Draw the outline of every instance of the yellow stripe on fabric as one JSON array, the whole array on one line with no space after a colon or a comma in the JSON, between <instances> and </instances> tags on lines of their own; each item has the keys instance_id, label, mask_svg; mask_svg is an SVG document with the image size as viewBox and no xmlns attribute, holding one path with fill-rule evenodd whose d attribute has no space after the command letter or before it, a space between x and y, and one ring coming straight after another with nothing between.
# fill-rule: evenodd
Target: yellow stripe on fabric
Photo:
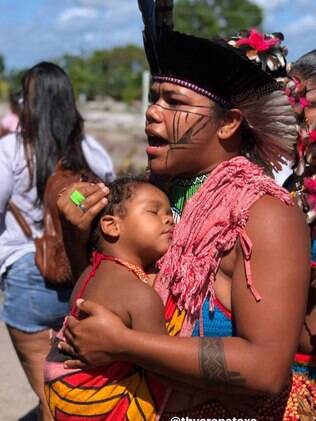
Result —
<instances>
[{"instance_id":1,"label":"yellow stripe on fabric","mask_svg":"<svg viewBox=\"0 0 316 421\"><path fill-rule=\"evenodd\" d=\"M150 421L154 421L157 415L151 393L146 381L142 381L137 391L137 398L133 399L128 409L127 414L128 419L133 420L142 420L144 415L146 420ZM140 415L139 408L141 408L141 413Z\"/></svg>"},{"instance_id":2,"label":"yellow stripe on fabric","mask_svg":"<svg viewBox=\"0 0 316 421\"><path fill-rule=\"evenodd\" d=\"M50 390L50 395L49 406L52 414L56 414L55 413L56 408L61 411L65 412L71 415L77 415L81 416L86 415L101 415L109 412L114 409L118 402L122 397L122 396L98 403L92 402L86 404L77 402L72 403L67 401L60 397L58 393L51 387Z\"/></svg>"},{"instance_id":3,"label":"yellow stripe on fabric","mask_svg":"<svg viewBox=\"0 0 316 421\"><path fill-rule=\"evenodd\" d=\"M124 393L126 388L123 382L118 385L112 385L104 386L99 389L85 389L69 386L58 380L52 384L52 388L61 396L63 396L66 400L70 400L74 403L79 402L79 403L84 402L88 403L106 399L110 396L116 396Z\"/></svg>"},{"instance_id":4,"label":"yellow stripe on fabric","mask_svg":"<svg viewBox=\"0 0 316 421\"><path fill-rule=\"evenodd\" d=\"M178 335L182 327L185 317L185 310L182 310L181 313L177 307L173 314L171 319L169 322L167 327L169 335L174 336Z\"/></svg>"},{"instance_id":5,"label":"yellow stripe on fabric","mask_svg":"<svg viewBox=\"0 0 316 421\"><path fill-rule=\"evenodd\" d=\"M128 414L133 414L134 419L141 419L143 418L135 401L134 396L142 396L137 400L142 411L146 416L148 421L154 420L157 413L154 407L154 403L149 389L144 378L139 373L135 373L121 381L119 385L111 385L105 386L98 390L94 389L83 389L73 388L58 380L49 385L45 385L45 392L52 414L54 414L56 408L66 413L81 416L88 415L101 415L112 411L118 403L124 397L128 397L130 403Z\"/></svg>"}]
</instances>

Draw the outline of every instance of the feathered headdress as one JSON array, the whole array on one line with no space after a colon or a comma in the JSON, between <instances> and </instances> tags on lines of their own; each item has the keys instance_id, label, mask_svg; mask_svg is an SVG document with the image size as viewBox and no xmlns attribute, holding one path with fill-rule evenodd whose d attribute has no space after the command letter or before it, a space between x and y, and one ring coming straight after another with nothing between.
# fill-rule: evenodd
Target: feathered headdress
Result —
<instances>
[{"instance_id":1,"label":"feathered headdress","mask_svg":"<svg viewBox=\"0 0 316 421\"><path fill-rule=\"evenodd\" d=\"M174 31L172 22L173 0L138 0L144 23L144 44L147 57L153 78L153 80L170 82L187 87L199 93L208 97L223 106L229 108L237 104L240 98L255 97L260 97L275 90L280 89L280 84L275 80L273 75L265 71L245 54L245 48L236 48L223 39L205 39ZM276 41L272 41L271 48L275 46Z\"/></svg>"},{"instance_id":2,"label":"feathered headdress","mask_svg":"<svg viewBox=\"0 0 316 421\"><path fill-rule=\"evenodd\" d=\"M228 44L240 49L246 57L257 65L261 67L262 70L270 74L274 78L283 78L287 76L287 66L286 59L287 51L286 47L281 44L284 39L283 34L279 32L271 33L261 33L255 29L244 31L242 31L233 36L228 40Z\"/></svg>"}]
</instances>

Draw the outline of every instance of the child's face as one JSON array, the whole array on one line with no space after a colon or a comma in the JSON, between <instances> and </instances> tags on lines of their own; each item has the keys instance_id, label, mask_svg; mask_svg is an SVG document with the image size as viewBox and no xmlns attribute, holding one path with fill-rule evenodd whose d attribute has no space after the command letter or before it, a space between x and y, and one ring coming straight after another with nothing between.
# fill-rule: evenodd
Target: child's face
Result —
<instances>
[{"instance_id":1,"label":"child's face","mask_svg":"<svg viewBox=\"0 0 316 421\"><path fill-rule=\"evenodd\" d=\"M134 187L133 196L124 205L126 211L123 216L119 217L120 233L120 239L123 245L131 250L133 250L144 266L152 264L165 254L171 242L174 223L168 198L161 190L150 184L144 183Z\"/></svg>"}]
</instances>

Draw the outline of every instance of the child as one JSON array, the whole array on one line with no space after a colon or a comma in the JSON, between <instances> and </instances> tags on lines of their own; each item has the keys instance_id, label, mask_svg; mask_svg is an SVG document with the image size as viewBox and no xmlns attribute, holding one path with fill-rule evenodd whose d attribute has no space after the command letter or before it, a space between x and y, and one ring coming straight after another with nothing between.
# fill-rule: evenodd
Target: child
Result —
<instances>
[{"instance_id":1,"label":"child","mask_svg":"<svg viewBox=\"0 0 316 421\"><path fill-rule=\"evenodd\" d=\"M163 192L142 178L125 177L112 182L109 186L111 191L106 208L96 217L91 232L90 241L94 250L92 254L92 264L81 276L72 295L72 314L81 317L85 316L76 314L75 301L80 297L100 303L117 314L128 327L143 331L167 334L165 325L163 303L152 287L145 270L157 261L167 250L171 241L174 223L168 199ZM166 388L155 379L143 374L141 370L129 363L116 362L104 367L88 370L66 370L63 366L63 361L70 358L59 353L56 339L48 356L45 367L45 393L51 411L55 420L82 420L89 417L89 421L106 420L123 420L154 419L162 406ZM62 339L62 330L57 337Z\"/></svg>"}]
</instances>

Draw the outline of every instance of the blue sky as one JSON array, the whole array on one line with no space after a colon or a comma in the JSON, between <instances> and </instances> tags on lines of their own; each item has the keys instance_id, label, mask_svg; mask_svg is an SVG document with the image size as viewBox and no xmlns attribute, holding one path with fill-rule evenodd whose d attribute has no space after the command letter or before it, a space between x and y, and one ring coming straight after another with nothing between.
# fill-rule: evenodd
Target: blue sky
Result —
<instances>
[{"instance_id":1,"label":"blue sky","mask_svg":"<svg viewBox=\"0 0 316 421\"><path fill-rule=\"evenodd\" d=\"M0 0L0 53L4 54L7 67L11 69L30 66L43 59L48 60L58 57L65 53L75 54L80 53L86 54L95 49L101 49L133 42L141 45L141 31L142 25L137 5L137 0ZM316 0L252 0L264 8L265 17L264 26L266 31L282 31L285 35L290 59L295 59L304 53L316 47Z\"/></svg>"}]
</instances>

